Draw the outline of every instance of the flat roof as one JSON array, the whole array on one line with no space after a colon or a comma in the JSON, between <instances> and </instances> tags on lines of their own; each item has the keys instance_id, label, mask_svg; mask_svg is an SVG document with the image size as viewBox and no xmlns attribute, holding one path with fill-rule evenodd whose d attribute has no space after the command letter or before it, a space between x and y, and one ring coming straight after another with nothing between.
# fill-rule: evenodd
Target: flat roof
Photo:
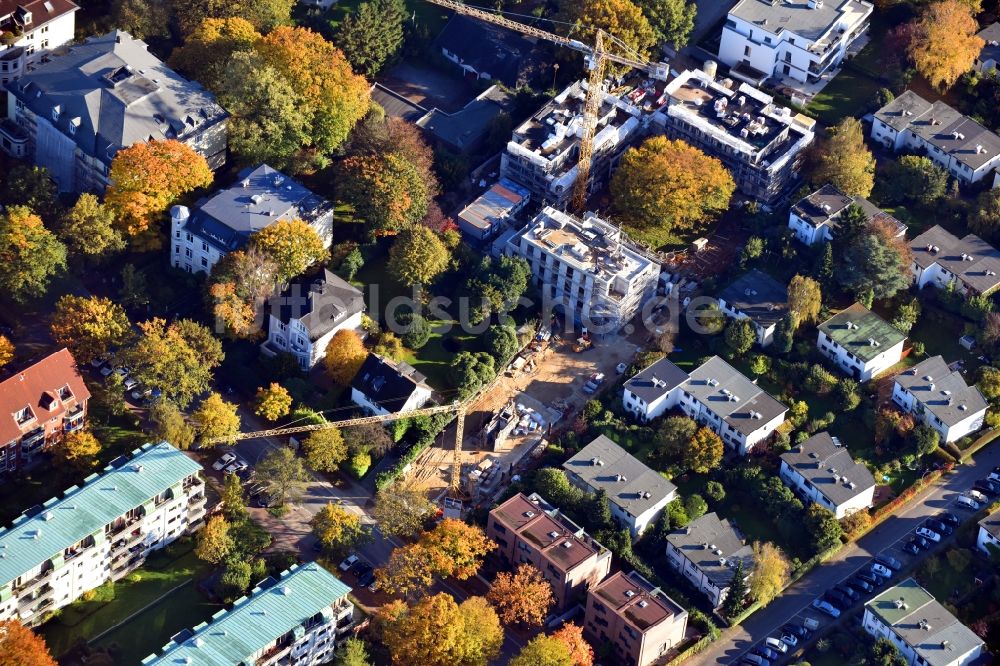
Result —
<instances>
[{"instance_id":1,"label":"flat roof","mask_svg":"<svg viewBox=\"0 0 1000 666\"><path fill-rule=\"evenodd\" d=\"M463 221L476 228L485 231L504 221L510 215L511 211L519 207L530 195L526 189L504 178L501 178L460 212L458 217Z\"/></svg>"},{"instance_id":2,"label":"flat roof","mask_svg":"<svg viewBox=\"0 0 1000 666\"><path fill-rule=\"evenodd\" d=\"M743 274L718 294L718 298L725 301L730 307L744 314L755 323L767 327L777 324L788 311L788 293L786 287L770 276L756 268Z\"/></svg>"},{"instance_id":3,"label":"flat roof","mask_svg":"<svg viewBox=\"0 0 1000 666\"><path fill-rule=\"evenodd\" d=\"M782 462L803 477L835 506L839 506L869 490L875 486L875 479L866 466L855 461L845 447L837 446L828 432L824 431L812 436L788 452L781 455Z\"/></svg>"},{"instance_id":4,"label":"flat roof","mask_svg":"<svg viewBox=\"0 0 1000 666\"><path fill-rule=\"evenodd\" d=\"M967 385L960 372L951 370L941 355L928 358L895 376L895 382L910 392L917 401L945 424L950 426L960 422L975 414L987 409L988 404L977 387Z\"/></svg>"},{"instance_id":5,"label":"flat roof","mask_svg":"<svg viewBox=\"0 0 1000 666\"><path fill-rule=\"evenodd\" d=\"M906 336L879 316L859 303L854 303L819 325L819 329L829 338L855 356L866 362L905 340Z\"/></svg>"},{"instance_id":6,"label":"flat roof","mask_svg":"<svg viewBox=\"0 0 1000 666\"><path fill-rule=\"evenodd\" d=\"M811 4L805 0L741 0L729 11L730 15L754 24L775 35L786 30L811 40L819 40L836 26L845 23L853 26L872 13L873 7L870 3L853 0L826 0Z\"/></svg>"},{"instance_id":7,"label":"flat roof","mask_svg":"<svg viewBox=\"0 0 1000 666\"><path fill-rule=\"evenodd\" d=\"M666 537L667 541L676 548L701 571L718 587L725 587L732 581L734 569L739 561L743 561L744 571L748 574L752 571L754 563L751 546L745 543L743 535L729 519L722 519L714 512L710 512L689 523L686 527L672 531Z\"/></svg>"},{"instance_id":8,"label":"flat roof","mask_svg":"<svg viewBox=\"0 0 1000 666\"><path fill-rule=\"evenodd\" d=\"M1000 251L979 237L970 233L960 239L939 225L935 225L909 242L914 262L924 269L936 263L950 272L966 285L980 293L986 293L1000 286Z\"/></svg>"}]
</instances>

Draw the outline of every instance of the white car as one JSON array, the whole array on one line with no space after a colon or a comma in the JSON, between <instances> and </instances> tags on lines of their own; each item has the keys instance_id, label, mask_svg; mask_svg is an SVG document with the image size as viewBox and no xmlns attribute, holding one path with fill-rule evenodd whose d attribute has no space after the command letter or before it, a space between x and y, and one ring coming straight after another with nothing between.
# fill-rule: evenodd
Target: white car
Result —
<instances>
[{"instance_id":1,"label":"white car","mask_svg":"<svg viewBox=\"0 0 1000 666\"><path fill-rule=\"evenodd\" d=\"M218 460L213 464L213 469L217 471L221 470L230 464L237 460L236 454L230 452L225 454Z\"/></svg>"},{"instance_id":2,"label":"white car","mask_svg":"<svg viewBox=\"0 0 1000 666\"><path fill-rule=\"evenodd\" d=\"M925 527L920 527L915 530L917 535L936 543L941 541L941 535Z\"/></svg>"},{"instance_id":3,"label":"white car","mask_svg":"<svg viewBox=\"0 0 1000 666\"><path fill-rule=\"evenodd\" d=\"M819 599L815 599L812 603L813 608L829 615L834 618L839 618L841 611L825 600Z\"/></svg>"},{"instance_id":4,"label":"white car","mask_svg":"<svg viewBox=\"0 0 1000 666\"><path fill-rule=\"evenodd\" d=\"M617 374L624 374L628 368L628 366L626 363L622 362L622 363L617 364L616 369Z\"/></svg>"},{"instance_id":5,"label":"white car","mask_svg":"<svg viewBox=\"0 0 1000 666\"><path fill-rule=\"evenodd\" d=\"M786 633L781 636L781 641L790 647L796 647L799 639L794 635Z\"/></svg>"},{"instance_id":6,"label":"white car","mask_svg":"<svg viewBox=\"0 0 1000 666\"><path fill-rule=\"evenodd\" d=\"M359 559L357 554L350 555L338 565L338 569L343 572L349 571Z\"/></svg>"},{"instance_id":7,"label":"white car","mask_svg":"<svg viewBox=\"0 0 1000 666\"><path fill-rule=\"evenodd\" d=\"M883 565L877 563L872 565L871 570L874 574L888 579L892 577L892 571L887 567Z\"/></svg>"},{"instance_id":8,"label":"white car","mask_svg":"<svg viewBox=\"0 0 1000 666\"><path fill-rule=\"evenodd\" d=\"M248 463L242 460L236 460L224 468L224 472L228 474L235 474L247 469L249 467Z\"/></svg>"},{"instance_id":9,"label":"white car","mask_svg":"<svg viewBox=\"0 0 1000 666\"><path fill-rule=\"evenodd\" d=\"M124 388L126 391L130 391L138 386L138 381L131 377L126 377L123 383Z\"/></svg>"},{"instance_id":10,"label":"white car","mask_svg":"<svg viewBox=\"0 0 1000 666\"><path fill-rule=\"evenodd\" d=\"M788 646L781 640L777 638L773 637L769 637L765 639L765 645L770 648L778 652L783 654L787 652Z\"/></svg>"}]
</instances>

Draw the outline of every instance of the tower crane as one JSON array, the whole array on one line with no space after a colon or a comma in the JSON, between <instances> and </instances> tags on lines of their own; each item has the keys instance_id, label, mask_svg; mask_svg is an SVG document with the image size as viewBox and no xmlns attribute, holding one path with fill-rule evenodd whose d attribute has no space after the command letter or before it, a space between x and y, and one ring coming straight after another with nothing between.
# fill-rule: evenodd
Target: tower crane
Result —
<instances>
[{"instance_id":1,"label":"tower crane","mask_svg":"<svg viewBox=\"0 0 1000 666\"><path fill-rule=\"evenodd\" d=\"M577 174L571 198L571 209L580 213L586 202L587 188L593 157L593 144L603 93L604 77L608 61L645 72L652 77L661 80L668 79L669 69L667 63L650 63L620 40L600 29L595 32L593 45L510 20L501 15L487 10L466 5L455 0L426 0L431 3L477 19L527 35L548 41L584 54L589 72L584 108ZM616 46L624 55L607 49L609 45Z\"/></svg>"}]
</instances>

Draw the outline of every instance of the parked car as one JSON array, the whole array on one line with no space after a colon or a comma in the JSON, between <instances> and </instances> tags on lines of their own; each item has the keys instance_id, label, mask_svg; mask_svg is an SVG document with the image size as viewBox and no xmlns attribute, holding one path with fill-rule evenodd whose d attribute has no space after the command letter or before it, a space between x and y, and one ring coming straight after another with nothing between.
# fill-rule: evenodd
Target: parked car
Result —
<instances>
[{"instance_id":1,"label":"parked car","mask_svg":"<svg viewBox=\"0 0 1000 666\"><path fill-rule=\"evenodd\" d=\"M605 376L603 373L597 373L592 376L584 386L583 389L586 393L594 393L600 386L604 382Z\"/></svg>"},{"instance_id":2,"label":"parked car","mask_svg":"<svg viewBox=\"0 0 1000 666\"><path fill-rule=\"evenodd\" d=\"M622 362L616 365L616 373L619 374L624 374L629 366L626 363Z\"/></svg>"},{"instance_id":3,"label":"parked car","mask_svg":"<svg viewBox=\"0 0 1000 666\"><path fill-rule=\"evenodd\" d=\"M959 507L969 510L976 511L980 508L980 503L976 500L966 495L962 495L957 498L956 502Z\"/></svg>"},{"instance_id":4,"label":"parked car","mask_svg":"<svg viewBox=\"0 0 1000 666\"><path fill-rule=\"evenodd\" d=\"M995 481L988 479L979 479L974 485L975 489L989 496L995 496L1000 495L1000 482Z\"/></svg>"},{"instance_id":5,"label":"parked car","mask_svg":"<svg viewBox=\"0 0 1000 666\"><path fill-rule=\"evenodd\" d=\"M105 365L100 368L100 375L105 378L112 374L114 370L111 366Z\"/></svg>"},{"instance_id":6,"label":"parked car","mask_svg":"<svg viewBox=\"0 0 1000 666\"><path fill-rule=\"evenodd\" d=\"M912 540L900 546L903 551L913 555L918 555L921 550Z\"/></svg>"},{"instance_id":7,"label":"parked car","mask_svg":"<svg viewBox=\"0 0 1000 666\"><path fill-rule=\"evenodd\" d=\"M898 571L902 569L902 564L899 560L883 553L878 555L874 559L875 562L884 566L893 571Z\"/></svg>"},{"instance_id":8,"label":"parked car","mask_svg":"<svg viewBox=\"0 0 1000 666\"><path fill-rule=\"evenodd\" d=\"M825 600L819 599L815 599L812 603L813 608L826 614L834 618L838 618L841 614L840 610Z\"/></svg>"},{"instance_id":9,"label":"parked car","mask_svg":"<svg viewBox=\"0 0 1000 666\"><path fill-rule=\"evenodd\" d=\"M343 572L349 571L359 560L359 556L356 554L351 554L338 565L338 569Z\"/></svg>"},{"instance_id":10,"label":"parked car","mask_svg":"<svg viewBox=\"0 0 1000 666\"><path fill-rule=\"evenodd\" d=\"M849 582L852 587L860 592L871 593L875 590L874 586L866 581L856 577Z\"/></svg>"},{"instance_id":11,"label":"parked car","mask_svg":"<svg viewBox=\"0 0 1000 666\"><path fill-rule=\"evenodd\" d=\"M744 659L757 666L770 666L770 661L760 655L749 653L744 655Z\"/></svg>"},{"instance_id":12,"label":"parked car","mask_svg":"<svg viewBox=\"0 0 1000 666\"><path fill-rule=\"evenodd\" d=\"M788 646L782 641L778 638L772 636L766 638L765 641L766 646L779 653L783 654L788 651Z\"/></svg>"},{"instance_id":13,"label":"parked car","mask_svg":"<svg viewBox=\"0 0 1000 666\"><path fill-rule=\"evenodd\" d=\"M374 582L375 578L374 569L370 565L358 576L358 585L362 587L369 587Z\"/></svg>"},{"instance_id":14,"label":"parked car","mask_svg":"<svg viewBox=\"0 0 1000 666\"><path fill-rule=\"evenodd\" d=\"M133 378L134 377L129 376L124 379L123 386L126 391L131 391L137 387L138 387L138 381Z\"/></svg>"},{"instance_id":15,"label":"parked car","mask_svg":"<svg viewBox=\"0 0 1000 666\"><path fill-rule=\"evenodd\" d=\"M752 651L752 653L760 656L773 662L777 660L780 656L776 651L764 645L757 645Z\"/></svg>"},{"instance_id":16,"label":"parked car","mask_svg":"<svg viewBox=\"0 0 1000 666\"><path fill-rule=\"evenodd\" d=\"M228 474L238 474L248 469L249 467L248 462L241 460L236 460L224 468L224 472Z\"/></svg>"},{"instance_id":17,"label":"parked car","mask_svg":"<svg viewBox=\"0 0 1000 666\"><path fill-rule=\"evenodd\" d=\"M214 463L212 467L215 471L220 471L224 468L232 463L238 459L235 453L230 452L225 454Z\"/></svg>"},{"instance_id":18,"label":"parked car","mask_svg":"<svg viewBox=\"0 0 1000 666\"><path fill-rule=\"evenodd\" d=\"M927 528L945 536L949 536L955 532L953 528L938 520L932 519L927 519L924 524Z\"/></svg>"},{"instance_id":19,"label":"parked car","mask_svg":"<svg viewBox=\"0 0 1000 666\"><path fill-rule=\"evenodd\" d=\"M915 536L909 541L913 543L922 550L926 550L932 545L928 540L920 536Z\"/></svg>"},{"instance_id":20,"label":"parked car","mask_svg":"<svg viewBox=\"0 0 1000 666\"><path fill-rule=\"evenodd\" d=\"M853 602L857 602L860 598L861 595L854 589L845 583L842 583L833 589L849 598Z\"/></svg>"},{"instance_id":21,"label":"parked car","mask_svg":"<svg viewBox=\"0 0 1000 666\"><path fill-rule=\"evenodd\" d=\"M1000 481L1000 468L996 467L990 473L987 478L994 481Z\"/></svg>"},{"instance_id":22,"label":"parked car","mask_svg":"<svg viewBox=\"0 0 1000 666\"><path fill-rule=\"evenodd\" d=\"M936 532L925 527L918 527L916 530L916 534L932 542L936 543L941 541L941 535Z\"/></svg>"},{"instance_id":23,"label":"parked car","mask_svg":"<svg viewBox=\"0 0 1000 666\"><path fill-rule=\"evenodd\" d=\"M789 634L794 635L803 640L807 640L811 634L809 630L803 625L792 623L786 623L781 629L783 634Z\"/></svg>"},{"instance_id":24,"label":"parked car","mask_svg":"<svg viewBox=\"0 0 1000 666\"><path fill-rule=\"evenodd\" d=\"M106 363L106 359L98 357L93 359L88 363L94 368L98 369Z\"/></svg>"},{"instance_id":25,"label":"parked car","mask_svg":"<svg viewBox=\"0 0 1000 666\"><path fill-rule=\"evenodd\" d=\"M834 605L842 609L850 608L853 604L853 599L850 597L834 589L830 589L825 593L824 597Z\"/></svg>"},{"instance_id":26,"label":"parked car","mask_svg":"<svg viewBox=\"0 0 1000 666\"><path fill-rule=\"evenodd\" d=\"M988 497L981 492L975 489L970 489L965 493L981 505L988 503Z\"/></svg>"},{"instance_id":27,"label":"parked car","mask_svg":"<svg viewBox=\"0 0 1000 666\"><path fill-rule=\"evenodd\" d=\"M866 582L874 588L878 588L883 583L882 579L871 574L866 572L861 572L856 575L856 579Z\"/></svg>"},{"instance_id":28,"label":"parked car","mask_svg":"<svg viewBox=\"0 0 1000 666\"><path fill-rule=\"evenodd\" d=\"M783 633L780 638L782 642L783 642L790 647L797 647L799 640L797 636L793 634L789 633Z\"/></svg>"},{"instance_id":29,"label":"parked car","mask_svg":"<svg viewBox=\"0 0 1000 666\"><path fill-rule=\"evenodd\" d=\"M939 519L946 524L956 527L960 525L961 521L959 517L952 513L947 512L940 514Z\"/></svg>"},{"instance_id":30,"label":"parked car","mask_svg":"<svg viewBox=\"0 0 1000 666\"><path fill-rule=\"evenodd\" d=\"M889 580L894 572L887 567L883 565L877 563L872 565L871 570L873 573Z\"/></svg>"}]
</instances>

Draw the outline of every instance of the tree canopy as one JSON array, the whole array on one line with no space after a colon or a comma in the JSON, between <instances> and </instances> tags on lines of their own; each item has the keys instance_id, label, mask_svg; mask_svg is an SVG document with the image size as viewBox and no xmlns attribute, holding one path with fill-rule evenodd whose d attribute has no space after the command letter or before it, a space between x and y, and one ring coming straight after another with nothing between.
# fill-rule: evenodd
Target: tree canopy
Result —
<instances>
[{"instance_id":1,"label":"tree canopy","mask_svg":"<svg viewBox=\"0 0 1000 666\"><path fill-rule=\"evenodd\" d=\"M630 0L582 0L575 2L560 2L560 11L556 18L560 21L573 25L567 30L572 37L593 45L596 31L603 30L623 42L642 57L648 57L656 41L656 35L649 21L640 8Z\"/></svg>"},{"instance_id":2,"label":"tree canopy","mask_svg":"<svg viewBox=\"0 0 1000 666\"><path fill-rule=\"evenodd\" d=\"M864 290L870 289L876 299L890 298L898 292L909 287L912 280L910 272L910 250L904 239L895 238L893 230L874 223L856 238L843 252L837 276L841 285L857 294Z\"/></svg>"},{"instance_id":3,"label":"tree canopy","mask_svg":"<svg viewBox=\"0 0 1000 666\"><path fill-rule=\"evenodd\" d=\"M88 363L92 360L106 357L112 349L127 343L132 334L131 324L123 308L109 299L97 296L84 297L67 294L57 301L50 322L50 330L56 343L69 349L78 363Z\"/></svg>"},{"instance_id":4,"label":"tree canopy","mask_svg":"<svg viewBox=\"0 0 1000 666\"><path fill-rule=\"evenodd\" d=\"M421 171L406 156L393 152L382 155L365 155L349 157L342 162L340 169L340 187L344 198L354 204L357 214L366 221L370 232L377 235L392 235L415 225L427 214L430 197L428 183L421 175Z\"/></svg>"},{"instance_id":5,"label":"tree canopy","mask_svg":"<svg viewBox=\"0 0 1000 666\"><path fill-rule=\"evenodd\" d=\"M908 53L918 72L940 91L944 91L955 83L961 75L969 71L986 42L976 34L979 27L968 4L959 0L943 0L926 5L919 18L915 20L913 33L908 48Z\"/></svg>"},{"instance_id":6,"label":"tree canopy","mask_svg":"<svg viewBox=\"0 0 1000 666\"><path fill-rule=\"evenodd\" d=\"M382 533L388 536L410 537L420 532L427 517L433 514L435 507L421 490L397 484L383 489L376 494L372 514Z\"/></svg>"},{"instance_id":7,"label":"tree canopy","mask_svg":"<svg viewBox=\"0 0 1000 666\"><path fill-rule=\"evenodd\" d=\"M721 461L724 451L724 446L721 438L708 427L702 426L690 439L684 454L684 464L687 468L696 473L706 473L717 466Z\"/></svg>"},{"instance_id":8,"label":"tree canopy","mask_svg":"<svg viewBox=\"0 0 1000 666\"><path fill-rule=\"evenodd\" d=\"M138 324L140 333L135 342L121 352L122 361L130 368L131 375L144 387L160 389L164 398L171 400L182 408L186 408L194 397L206 391L212 379L212 371L221 364L224 357L221 344L205 326L189 320L176 320L168 325L164 319L155 318Z\"/></svg>"},{"instance_id":9,"label":"tree canopy","mask_svg":"<svg viewBox=\"0 0 1000 666\"><path fill-rule=\"evenodd\" d=\"M90 193L83 193L69 210L61 217L57 234L73 254L84 255L90 257L99 257L108 253L118 252L124 249L126 244L122 233L116 228L114 211L100 202L96 196Z\"/></svg>"},{"instance_id":10,"label":"tree canopy","mask_svg":"<svg viewBox=\"0 0 1000 666\"><path fill-rule=\"evenodd\" d=\"M89 430L75 430L65 434L61 441L53 449L54 455L60 462L83 470L94 466L97 457L101 449L101 444Z\"/></svg>"},{"instance_id":11,"label":"tree canopy","mask_svg":"<svg viewBox=\"0 0 1000 666\"><path fill-rule=\"evenodd\" d=\"M174 49L170 56L169 63L172 67L189 75L196 76L203 85L217 93L226 88L222 83L224 73L230 61L236 53L252 51L261 35L248 20L238 17L207 18L200 22L187 37L182 45Z\"/></svg>"},{"instance_id":12,"label":"tree canopy","mask_svg":"<svg viewBox=\"0 0 1000 666\"><path fill-rule=\"evenodd\" d=\"M220 394L213 392L204 399L192 415L192 420L196 425L199 433L203 440L214 439L218 438L230 441L239 432L241 420L237 412L237 405L225 401Z\"/></svg>"},{"instance_id":13,"label":"tree canopy","mask_svg":"<svg viewBox=\"0 0 1000 666\"><path fill-rule=\"evenodd\" d=\"M367 357L368 352L357 332L349 329L343 329L334 334L327 348L325 358L325 366L328 374L334 382L341 386L348 386Z\"/></svg>"},{"instance_id":14,"label":"tree canopy","mask_svg":"<svg viewBox=\"0 0 1000 666\"><path fill-rule=\"evenodd\" d=\"M53 658L43 638L17 620L5 620L0 622L0 666L57 666L57 662Z\"/></svg>"},{"instance_id":15,"label":"tree canopy","mask_svg":"<svg viewBox=\"0 0 1000 666\"><path fill-rule=\"evenodd\" d=\"M310 522L314 534L326 550L337 557L342 557L369 538L369 533L362 523L359 515L349 511L336 504L330 502L314 515Z\"/></svg>"},{"instance_id":16,"label":"tree canopy","mask_svg":"<svg viewBox=\"0 0 1000 666\"><path fill-rule=\"evenodd\" d=\"M335 36L334 40L354 69L368 77L374 77L385 64L396 55L404 41L404 23L407 18L407 10L403 0L370 0L359 5L355 11L348 14L341 23Z\"/></svg>"},{"instance_id":17,"label":"tree canopy","mask_svg":"<svg viewBox=\"0 0 1000 666\"><path fill-rule=\"evenodd\" d=\"M431 284L447 267L450 260L450 253L438 235L426 227L418 225L405 230L398 235L390 249L389 255L388 270L399 283L408 286L419 284Z\"/></svg>"},{"instance_id":18,"label":"tree canopy","mask_svg":"<svg viewBox=\"0 0 1000 666\"><path fill-rule=\"evenodd\" d=\"M829 182L850 196L868 197L874 186L875 160L864 141L864 132L859 120L852 118L846 118L829 129L827 139L817 143L813 151L811 179L818 186Z\"/></svg>"},{"instance_id":19,"label":"tree canopy","mask_svg":"<svg viewBox=\"0 0 1000 666\"><path fill-rule=\"evenodd\" d=\"M336 428L328 428L321 430L313 431L304 440L302 446L307 464L314 470L324 472L333 472L337 470L342 462L348 457L348 449L340 430Z\"/></svg>"},{"instance_id":20,"label":"tree canopy","mask_svg":"<svg viewBox=\"0 0 1000 666\"><path fill-rule=\"evenodd\" d=\"M510 662L510 666L574 666L573 655L570 648L565 641L544 634L540 634L527 643L524 647Z\"/></svg>"},{"instance_id":21,"label":"tree canopy","mask_svg":"<svg viewBox=\"0 0 1000 666\"><path fill-rule=\"evenodd\" d=\"M301 458L297 457L292 449L288 447L279 447L268 452L256 465L256 480L264 485L270 497L274 499L276 505L281 506L290 501L296 501L301 493L302 485L310 478Z\"/></svg>"},{"instance_id":22,"label":"tree canopy","mask_svg":"<svg viewBox=\"0 0 1000 666\"><path fill-rule=\"evenodd\" d=\"M752 598L764 606L778 596L790 580L791 565L782 551L771 542L753 542L752 548L754 567L750 580L749 593Z\"/></svg>"},{"instance_id":23,"label":"tree canopy","mask_svg":"<svg viewBox=\"0 0 1000 666\"><path fill-rule=\"evenodd\" d=\"M809 277L794 275L788 286L788 303L790 312L794 314L798 322L807 323L812 323L817 320L822 306L822 295L819 283Z\"/></svg>"},{"instance_id":24,"label":"tree canopy","mask_svg":"<svg viewBox=\"0 0 1000 666\"><path fill-rule=\"evenodd\" d=\"M261 416L270 421L275 421L289 413L292 405L292 397L286 388L276 382L272 382L268 387L258 387L254 402L256 415Z\"/></svg>"},{"instance_id":25,"label":"tree canopy","mask_svg":"<svg viewBox=\"0 0 1000 666\"><path fill-rule=\"evenodd\" d=\"M697 13L697 3L687 0L635 0L648 20L656 36L658 42L673 45L676 49L680 49L687 45L688 38L695 25L695 20Z\"/></svg>"},{"instance_id":26,"label":"tree canopy","mask_svg":"<svg viewBox=\"0 0 1000 666\"><path fill-rule=\"evenodd\" d=\"M450 594L440 593L422 599L410 607L399 601L386 604L379 612L383 640L395 663L431 666L484 666L498 655L503 641L503 632L496 614L482 597L470 597L459 605Z\"/></svg>"},{"instance_id":27,"label":"tree canopy","mask_svg":"<svg viewBox=\"0 0 1000 666\"><path fill-rule=\"evenodd\" d=\"M21 302L44 294L48 287L50 278L66 266L67 248L44 225L41 218L24 205L7 207L6 214L0 214L0 288L15 300Z\"/></svg>"},{"instance_id":28,"label":"tree canopy","mask_svg":"<svg viewBox=\"0 0 1000 666\"><path fill-rule=\"evenodd\" d=\"M505 624L519 624L527 626L541 626L554 602L552 586L542 575L538 569L529 563L521 563L513 574L505 571L498 573L489 590L487 598L497 611L501 621Z\"/></svg>"},{"instance_id":29,"label":"tree canopy","mask_svg":"<svg viewBox=\"0 0 1000 666\"><path fill-rule=\"evenodd\" d=\"M276 279L280 282L286 282L300 275L313 265L324 261L330 256L325 243L314 228L302 220L279 220L254 233L250 239L252 247L269 257L277 267Z\"/></svg>"}]
</instances>

